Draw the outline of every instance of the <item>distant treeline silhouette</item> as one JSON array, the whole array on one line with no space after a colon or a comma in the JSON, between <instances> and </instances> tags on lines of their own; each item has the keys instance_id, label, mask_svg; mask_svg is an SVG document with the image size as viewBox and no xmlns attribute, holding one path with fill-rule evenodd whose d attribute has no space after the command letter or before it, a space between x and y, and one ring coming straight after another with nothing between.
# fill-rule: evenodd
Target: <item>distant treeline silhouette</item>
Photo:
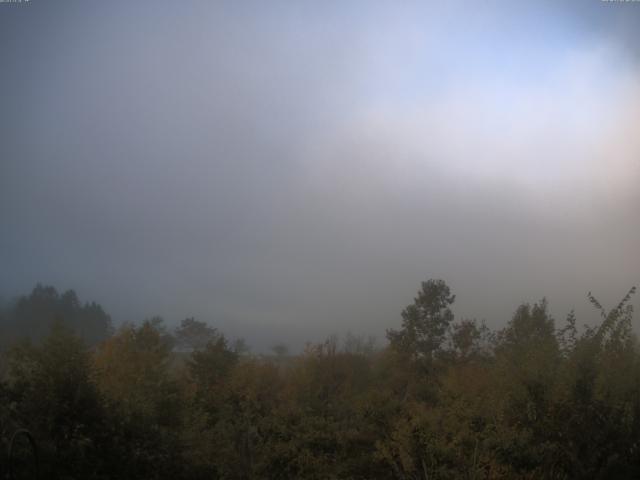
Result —
<instances>
[{"instance_id":1,"label":"distant treeline silhouette","mask_svg":"<svg viewBox=\"0 0 640 480\"><path fill-rule=\"evenodd\" d=\"M572 312L560 326L549 314L546 301L519 306L505 328L494 331L476 320L455 319L451 308L456 298L442 279L423 282L414 302L401 312L401 324L387 332L388 345L376 349L370 341L352 335L342 341L334 336L319 344L308 344L303 354L293 356L279 343L271 355L251 355L242 341L232 343L216 328L190 317L172 331L158 318L113 329L108 314L97 304L81 304L73 290L60 295L54 288L38 285L30 295L18 298L2 311L0 321L4 351L0 363L0 437L3 448L12 429L27 428L39 444L41 478L62 479L475 479L640 479L640 350L632 325L631 289L617 306L608 312L591 293L587 298L602 317L598 325L581 328Z\"/></svg>"}]
</instances>

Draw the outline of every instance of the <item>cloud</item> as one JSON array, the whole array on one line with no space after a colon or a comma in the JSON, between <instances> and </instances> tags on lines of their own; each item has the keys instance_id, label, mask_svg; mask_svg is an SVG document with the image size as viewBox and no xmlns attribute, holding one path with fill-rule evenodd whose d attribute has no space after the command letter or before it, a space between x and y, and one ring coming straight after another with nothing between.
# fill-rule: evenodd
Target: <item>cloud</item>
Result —
<instances>
[{"instance_id":1,"label":"cloud","mask_svg":"<svg viewBox=\"0 0 640 480\"><path fill-rule=\"evenodd\" d=\"M289 336L297 341L344 329L384 334L425 277L445 277L459 295L458 314L486 317L495 325L503 323L518 302L548 294L561 312L577 304L589 288L613 299L638 279L635 247L640 241L637 217L640 143L635 132L640 113L637 63L629 39L638 36L617 11L546 2L522 7L513 2L371 4L336 5L186 4L108 3L96 9L72 2L10 11L11 26L0 28L0 46L8 67L0 78L1 91L12 92L2 116L0 215L4 233L0 239L0 261L11 274L0 280L0 292L19 293L42 281L79 289L82 298L97 298L121 321L159 313L174 321L193 314L247 337L260 328L260 338Z\"/></svg>"}]
</instances>

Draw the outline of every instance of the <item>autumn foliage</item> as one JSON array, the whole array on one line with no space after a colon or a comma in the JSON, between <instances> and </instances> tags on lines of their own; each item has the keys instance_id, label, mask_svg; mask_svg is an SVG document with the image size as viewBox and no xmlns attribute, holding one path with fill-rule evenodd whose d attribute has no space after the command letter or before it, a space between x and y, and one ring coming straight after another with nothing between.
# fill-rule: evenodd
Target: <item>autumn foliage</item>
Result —
<instances>
[{"instance_id":1,"label":"autumn foliage","mask_svg":"<svg viewBox=\"0 0 640 480\"><path fill-rule=\"evenodd\" d=\"M211 326L190 318L172 332L157 318L139 325L126 324L114 331L103 325L103 339L92 344L70 327L61 316L42 341L16 341L4 352L0 390L0 435L4 443L11 429L28 428L40 446L41 478L82 479L550 479L640 478L640 353L632 325L631 290L615 308L607 312L591 293L588 298L602 317L599 325L581 328L572 312L559 326L550 315L546 301L519 306L506 327L495 332L475 320L455 319L451 309L456 299L444 281L434 279L423 283L414 302L402 312L402 323L388 332L388 345L375 349L370 341L354 336L308 345L301 355L252 355ZM94 316L103 311L94 305L87 312Z\"/></svg>"}]
</instances>

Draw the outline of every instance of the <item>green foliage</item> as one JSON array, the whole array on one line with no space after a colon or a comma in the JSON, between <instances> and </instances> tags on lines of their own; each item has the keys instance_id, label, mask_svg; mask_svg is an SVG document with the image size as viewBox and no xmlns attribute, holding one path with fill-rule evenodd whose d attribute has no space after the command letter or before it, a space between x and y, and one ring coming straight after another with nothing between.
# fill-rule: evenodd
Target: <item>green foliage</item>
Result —
<instances>
[{"instance_id":1,"label":"green foliage","mask_svg":"<svg viewBox=\"0 0 640 480\"><path fill-rule=\"evenodd\" d=\"M12 303L0 318L0 331L4 330L4 342L0 340L0 347L5 346L7 340L17 340L27 338L38 342L47 336L53 323L57 321L62 323L72 330L89 345L95 345L106 338L112 333L111 320L100 305L94 302L82 304L73 290L69 290L61 294L53 287L38 284L28 296L22 296Z\"/></svg>"},{"instance_id":2,"label":"green foliage","mask_svg":"<svg viewBox=\"0 0 640 480\"><path fill-rule=\"evenodd\" d=\"M205 394L209 394L211 389L214 389L222 384L228 377L238 360L238 354L230 348L226 339L223 335L219 335L214 339L209 341L201 351L197 350L193 352L187 364L189 372L200 390Z\"/></svg>"},{"instance_id":3,"label":"green foliage","mask_svg":"<svg viewBox=\"0 0 640 480\"><path fill-rule=\"evenodd\" d=\"M190 351L202 350L208 343L216 341L220 335L215 328L211 327L204 322L198 321L191 317L183 320L178 328L176 328L174 335L178 348Z\"/></svg>"},{"instance_id":4,"label":"green foliage","mask_svg":"<svg viewBox=\"0 0 640 480\"><path fill-rule=\"evenodd\" d=\"M453 356L460 361L468 361L489 355L494 339L492 333L484 323L479 323L475 320L463 320L452 325L451 338L451 345Z\"/></svg>"},{"instance_id":5,"label":"green foliage","mask_svg":"<svg viewBox=\"0 0 640 480\"><path fill-rule=\"evenodd\" d=\"M172 336L158 317L138 325L124 325L92 350L60 321L40 343L18 342L6 355L0 385L0 440L19 428L30 428L42 448L44 478L89 479L371 479L427 480L436 479L640 479L640 353L632 325L631 291L609 312L589 293L589 300L602 317L598 325L581 329L573 311L562 326L557 328L545 301L520 305L504 328L494 333L476 320L454 321L451 307L455 298L442 280L424 282L414 302L403 311L401 329L388 331L389 346L376 351L373 340L349 335L342 343L334 336L319 344L309 344L302 355L288 355L280 348L275 356L250 356L210 325L186 318ZM52 292L41 291L35 296L55 297Z\"/></svg>"},{"instance_id":6,"label":"green foliage","mask_svg":"<svg viewBox=\"0 0 640 480\"><path fill-rule=\"evenodd\" d=\"M421 288L413 303L405 308L402 313L402 326L400 330L388 330L387 336L392 348L416 358L430 360L440 349L445 339L454 317L450 307L455 299L455 295L451 295L449 286L442 280L430 280L422 283Z\"/></svg>"},{"instance_id":7,"label":"green foliage","mask_svg":"<svg viewBox=\"0 0 640 480\"><path fill-rule=\"evenodd\" d=\"M47 466L43 472L51 477L72 478L99 469L103 460L98 452L104 439L100 433L104 428L102 408L97 390L91 379L90 354L80 339L60 323L56 323L40 347L25 342L14 347L8 354L9 360L8 384L13 398L12 413L17 423L30 429L38 440Z\"/></svg>"},{"instance_id":8,"label":"green foliage","mask_svg":"<svg viewBox=\"0 0 640 480\"><path fill-rule=\"evenodd\" d=\"M93 375L107 413L110 449L104 454L109 456L115 478L167 478L171 475L177 477L184 470L179 461L181 452L179 438L183 422L183 396L178 383L169 374L170 347L161 323L152 319L143 323L140 327L124 325L93 354Z\"/></svg>"}]
</instances>

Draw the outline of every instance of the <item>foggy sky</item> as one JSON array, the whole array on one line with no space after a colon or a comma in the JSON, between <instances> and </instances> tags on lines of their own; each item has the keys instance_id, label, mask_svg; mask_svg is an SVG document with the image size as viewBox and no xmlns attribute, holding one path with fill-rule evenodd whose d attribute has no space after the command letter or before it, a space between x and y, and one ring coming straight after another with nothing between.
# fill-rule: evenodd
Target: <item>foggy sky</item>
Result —
<instances>
[{"instance_id":1,"label":"foggy sky","mask_svg":"<svg viewBox=\"0 0 640 480\"><path fill-rule=\"evenodd\" d=\"M595 319L585 300L589 290L611 307L640 279L640 4L593 1L550 2L249 2L33 1L0 5L0 297L28 292L38 282L76 290L82 299L99 301L118 322L162 315L169 323L194 315L261 349L280 338L292 346L346 330L383 337L385 329L399 326L401 309L412 300L421 280L443 277L457 294L456 315L484 319L493 327L503 326L519 303L547 297L558 319L575 307L581 323Z\"/></svg>"}]
</instances>

